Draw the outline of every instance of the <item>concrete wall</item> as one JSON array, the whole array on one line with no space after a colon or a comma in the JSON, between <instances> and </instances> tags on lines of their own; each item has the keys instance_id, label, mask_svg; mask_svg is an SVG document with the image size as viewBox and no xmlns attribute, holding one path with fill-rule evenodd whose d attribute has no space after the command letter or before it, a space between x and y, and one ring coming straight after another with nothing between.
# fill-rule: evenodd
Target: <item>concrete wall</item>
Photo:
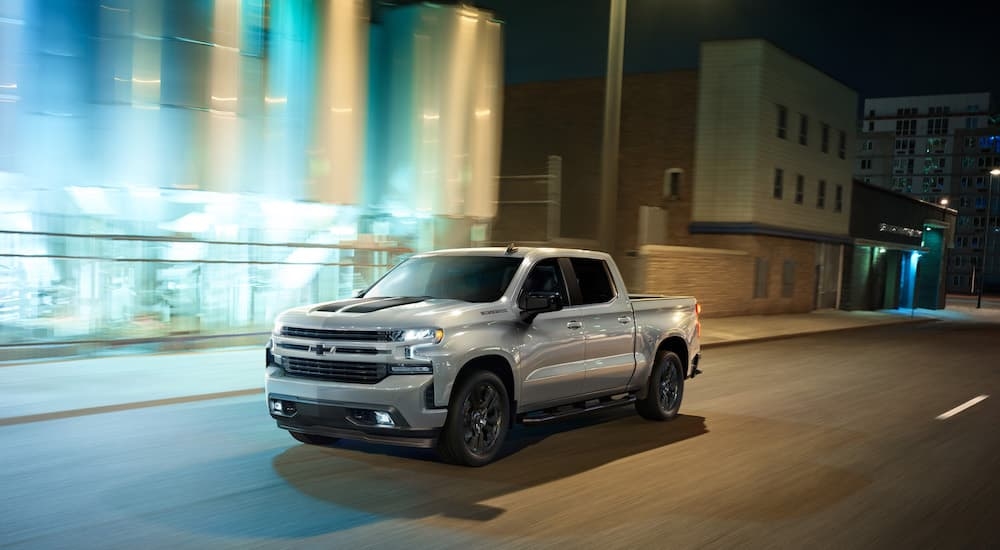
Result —
<instances>
[{"instance_id":1,"label":"concrete wall","mask_svg":"<svg viewBox=\"0 0 1000 550\"><path fill-rule=\"evenodd\" d=\"M697 222L753 222L791 229L843 235L847 233L854 152L856 93L818 70L762 40L737 40L704 43L702 47L696 159L696 193L693 216ZM787 108L786 138L777 137L778 104ZM773 197L775 168L784 170L783 197ZM799 143L799 126L802 113L808 117L807 144ZM800 173L804 179L804 196L801 204L795 203L796 181ZM817 202L820 180L826 181L825 204L821 207ZM821 149L823 124L829 127L826 152ZM836 212L835 199L838 184L842 193L842 209ZM840 158L840 134L845 136L844 158Z\"/></svg>"}]
</instances>

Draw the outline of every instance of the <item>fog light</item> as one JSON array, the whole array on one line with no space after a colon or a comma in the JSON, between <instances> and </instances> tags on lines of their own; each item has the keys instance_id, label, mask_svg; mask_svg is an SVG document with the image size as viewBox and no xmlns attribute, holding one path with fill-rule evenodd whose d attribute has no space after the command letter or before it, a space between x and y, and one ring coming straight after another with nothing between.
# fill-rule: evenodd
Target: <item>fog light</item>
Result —
<instances>
[{"instance_id":1,"label":"fog light","mask_svg":"<svg viewBox=\"0 0 1000 550\"><path fill-rule=\"evenodd\" d=\"M375 420L378 425L390 426L394 426L394 422L391 417L389 413L384 411L374 411Z\"/></svg>"},{"instance_id":2,"label":"fog light","mask_svg":"<svg viewBox=\"0 0 1000 550\"><path fill-rule=\"evenodd\" d=\"M272 409L274 412L281 413L282 411L282 404L280 400L273 400L271 401Z\"/></svg>"}]
</instances>

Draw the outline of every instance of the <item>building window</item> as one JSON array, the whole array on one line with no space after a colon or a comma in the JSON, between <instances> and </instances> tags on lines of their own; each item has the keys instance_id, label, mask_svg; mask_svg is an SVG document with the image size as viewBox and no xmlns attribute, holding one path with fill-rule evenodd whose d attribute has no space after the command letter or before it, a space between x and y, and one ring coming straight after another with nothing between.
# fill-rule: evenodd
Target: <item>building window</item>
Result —
<instances>
[{"instance_id":1,"label":"building window","mask_svg":"<svg viewBox=\"0 0 1000 550\"><path fill-rule=\"evenodd\" d=\"M817 201L816 206L821 209L825 208L826 183L825 180L819 180L818 184Z\"/></svg>"},{"instance_id":2,"label":"building window","mask_svg":"<svg viewBox=\"0 0 1000 550\"><path fill-rule=\"evenodd\" d=\"M753 298L767 298L768 261L764 258L757 257L755 263L755 272Z\"/></svg>"},{"instance_id":3,"label":"building window","mask_svg":"<svg viewBox=\"0 0 1000 550\"><path fill-rule=\"evenodd\" d=\"M782 277L782 297L787 298L793 297L794 289L794 271L795 265L793 261L789 260L785 260L783 264Z\"/></svg>"},{"instance_id":4,"label":"building window","mask_svg":"<svg viewBox=\"0 0 1000 550\"><path fill-rule=\"evenodd\" d=\"M676 168L667 169L665 176L665 185L663 191L665 197L671 200L676 200L680 199L680 193L683 170Z\"/></svg>"},{"instance_id":5,"label":"building window","mask_svg":"<svg viewBox=\"0 0 1000 550\"><path fill-rule=\"evenodd\" d=\"M969 117L965 119L965 128L968 129L976 129L978 125L978 119L973 117Z\"/></svg>"},{"instance_id":6,"label":"building window","mask_svg":"<svg viewBox=\"0 0 1000 550\"><path fill-rule=\"evenodd\" d=\"M794 200L795 204L803 204L804 190L804 176L800 174L797 177L796 183L795 198Z\"/></svg>"},{"instance_id":7,"label":"building window","mask_svg":"<svg viewBox=\"0 0 1000 550\"><path fill-rule=\"evenodd\" d=\"M916 135L916 125L917 121L914 119L909 120L896 120L896 135Z\"/></svg>"},{"instance_id":8,"label":"building window","mask_svg":"<svg viewBox=\"0 0 1000 550\"><path fill-rule=\"evenodd\" d=\"M873 118L877 115L875 115L875 111L876 110L873 109L869 110L869 118Z\"/></svg>"},{"instance_id":9,"label":"building window","mask_svg":"<svg viewBox=\"0 0 1000 550\"><path fill-rule=\"evenodd\" d=\"M861 170L870 170L872 167L872 160L870 159L861 159L860 164Z\"/></svg>"},{"instance_id":10,"label":"building window","mask_svg":"<svg viewBox=\"0 0 1000 550\"><path fill-rule=\"evenodd\" d=\"M828 124L822 122L821 127L821 151L824 153L828 153L829 147L829 132L830 128Z\"/></svg>"},{"instance_id":11,"label":"building window","mask_svg":"<svg viewBox=\"0 0 1000 550\"><path fill-rule=\"evenodd\" d=\"M874 122L870 121L868 123L868 131L870 132L874 131Z\"/></svg>"},{"instance_id":12,"label":"building window","mask_svg":"<svg viewBox=\"0 0 1000 550\"><path fill-rule=\"evenodd\" d=\"M927 135L945 135L948 133L949 119L945 118L939 119L929 119L927 122Z\"/></svg>"},{"instance_id":13,"label":"building window","mask_svg":"<svg viewBox=\"0 0 1000 550\"><path fill-rule=\"evenodd\" d=\"M842 129L839 133L839 145L838 156L841 160L846 158L846 133Z\"/></svg>"},{"instance_id":14,"label":"building window","mask_svg":"<svg viewBox=\"0 0 1000 550\"><path fill-rule=\"evenodd\" d=\"M866 151L870 151L873 150L873 140L864 140L862 150Z\"/></svg>"},{"instance_id":15,"label":"building window","mask_svg":"<svg viewBox=\"0 0 1000 550\"><path fill-rule=\"evenodd\" d=\"M835 193L834 212L842 212L843 198L843 187L840 183L835 186Z\"/></svg>"},{"instance_id":16,"label":"building window","mask_svg":"<svg viewBox=\"0 0 1000 550\"><path fill-rule=\"evenodd\" d=\"M944 153L946 148L947 138L928 138L927 143L925 150L926 153Z\"/></svg>"},{"instance_id":17,"label":"building window","mask_svg":"<svg viewBox=\"0 0 1000 550\"><path fill-rule=\"evenodd\" d=\"M773 194L773 198L778 199L782 199L783 195L783 170L779 168L776 168L774 174Z\"/></svg>"},{"instance_id":18,"label":"building window","mask_svg":"<svg viewBox=\"0 0 1000 550\"><path fill-rule=\"evenodd\" d=\"M808 116L800 113L799 143L802 145L808 145L808 129L809 123Z\"/></svg>"},{"instance_id":19,"label":"building window","mask_svg":"<svg viewBox=\"0 0 1000 550\"><path fill-rule=\"evenodd\" d=\"M786 139L787 131L787 108L784 106L779 104L777 107L777 138Z\"/></svg>"}]
</instances>

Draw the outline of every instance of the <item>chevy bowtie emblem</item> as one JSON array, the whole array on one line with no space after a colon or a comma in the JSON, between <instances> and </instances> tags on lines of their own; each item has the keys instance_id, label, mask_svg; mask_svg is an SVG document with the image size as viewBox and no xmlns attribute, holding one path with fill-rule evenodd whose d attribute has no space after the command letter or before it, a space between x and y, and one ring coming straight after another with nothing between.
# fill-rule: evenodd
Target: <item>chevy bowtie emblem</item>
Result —
<instances>
[{"instance_id":1,"label":"chevy bowtie emblem","mask_svg":"<svg viewBox=\"0 0 1000 550\"><path fill-rule=\"evenodd\" d=\"M318 355L323 355L326 353L334 352L335 348L332 346L325 346L321 344L312 346L308 349Z\"/></svg>"}]
</instances>

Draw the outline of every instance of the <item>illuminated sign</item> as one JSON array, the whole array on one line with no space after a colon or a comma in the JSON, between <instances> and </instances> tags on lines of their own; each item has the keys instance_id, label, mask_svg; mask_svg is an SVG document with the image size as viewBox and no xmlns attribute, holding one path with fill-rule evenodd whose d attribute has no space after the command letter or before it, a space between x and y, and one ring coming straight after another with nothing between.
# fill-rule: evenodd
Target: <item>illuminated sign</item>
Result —
<instances>
[{"instance_id":1,"label":"illuminated sign","mask_svg":"<svg viewBox=\"0 0 1000 550\"><path fill-rule=\"evenodd\" d=\"M984 136L979 138L979 144L980 148L986 150L991 149L996 152L1000 153L1000 136Z\"/></svg>"},{"instance_id":2,"label":"illuminated sign","mask_svg":"<svg viewBox=\"0 0 1000 550\"><path fill-rule=\"evenodd\" d=\"M879 223L879 232L886 232L916 238L920 238L922 235L922 230L892 225L885 223Z\"/></svg>"}]
</instances>

